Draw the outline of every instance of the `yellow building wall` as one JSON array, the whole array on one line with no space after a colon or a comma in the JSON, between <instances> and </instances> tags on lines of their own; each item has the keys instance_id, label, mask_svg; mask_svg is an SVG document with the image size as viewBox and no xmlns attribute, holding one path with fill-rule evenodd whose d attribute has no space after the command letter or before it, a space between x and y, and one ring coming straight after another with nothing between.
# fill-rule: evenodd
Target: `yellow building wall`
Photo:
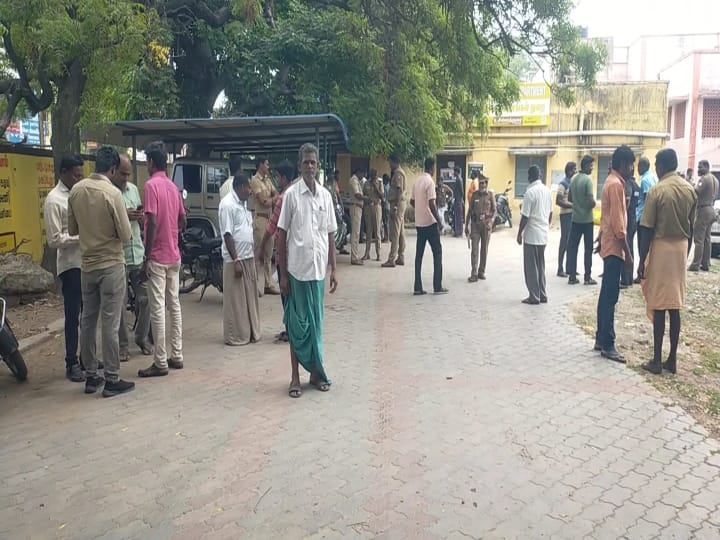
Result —
<instances>
[{"instance_id":1,"label":"yellow building wall","mask_svg":"<svg viewBox=\"0 0 720 540\"><path fill-rule=\"evenodd\" d=\"M36 263L42 263L46 242L44 230L43 207L47 194L54 188L56 181L54 170L53 159L49 152L38 151L29 153L0 152L0 253L5 253L14 249L22 242L17 252L31 255ZM92 160L86 159L84 169L88 176L94 168ZM144 167L138 166L138 175L144 179L147 175Z\"/></svg>"},{"instance_id":2,"label":"yellow building wall","mask_svg":"<svg viewBox=\"0 0 720 540\"><path fill-rule=\"evenodd\" d=\"M525 139L493 137L484 140L478 136L473 152L469 155L468 162L483 162L485 174L490 178L489 187L497 192L503 192L509 180L512 186L509 193L511 206L518 211L522 199L517 197L514 189L516 156L509 153L509 148L513 147L550 146L548 140ZM546 185L552 186L552 171L563 171L567 162L574 161L579 166L581 158L588 153L595 158L595 165L592 177L595 191L600 179L604 180L608 171L600 171L598 165L599 153L589 152L588 148L577 143L577 138L566 137L554 141L553 148L555 153L547 156L547 170L542 171ZM596 145L609 148L602 155L609 155L612 148L625 144L643 151L636 153L636 163L639 158L645 156L653 164L656 153L665 146L665 140L659 137L638 139L627 137L601 136Z\"/></svg>"}]
</instances>

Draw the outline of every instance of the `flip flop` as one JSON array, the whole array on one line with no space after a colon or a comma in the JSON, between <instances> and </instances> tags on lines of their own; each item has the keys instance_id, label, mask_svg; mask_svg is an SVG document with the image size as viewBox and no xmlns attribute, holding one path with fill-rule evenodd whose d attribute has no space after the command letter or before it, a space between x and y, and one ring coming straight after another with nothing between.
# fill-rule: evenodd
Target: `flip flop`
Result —
<instances>
[{"instance_id":1,"label":"flip flop","mask_svg":"<svg viewBox=\"0 0 720 540\"><path fill-rule=\"evenodd\" d=\"M289 396L292 398L300 398L302 394L302 390L300 385L293 385L292 382L289 388Z\"/></svg>"}]
</instances>

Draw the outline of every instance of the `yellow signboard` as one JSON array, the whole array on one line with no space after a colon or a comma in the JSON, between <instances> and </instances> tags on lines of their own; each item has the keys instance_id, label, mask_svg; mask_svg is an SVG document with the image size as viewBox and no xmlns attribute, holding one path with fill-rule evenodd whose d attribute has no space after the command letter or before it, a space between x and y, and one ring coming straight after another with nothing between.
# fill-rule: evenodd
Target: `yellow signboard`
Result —
<instances>
[{"instance_id":1,"label":"yellow signboard","mask_svg":"<svg viewBox=\"0 0 720 540\"><path fill-rule=\"evenodd\" d=\"M492 126L500 127L505 126L530 127L541 127L550 125L551 92L550 87L544 83L528 83L520 85L520 98L511 106L510 110L505 111L499 116L492 118L490 122Z\"/></svg>"}]
</instances>

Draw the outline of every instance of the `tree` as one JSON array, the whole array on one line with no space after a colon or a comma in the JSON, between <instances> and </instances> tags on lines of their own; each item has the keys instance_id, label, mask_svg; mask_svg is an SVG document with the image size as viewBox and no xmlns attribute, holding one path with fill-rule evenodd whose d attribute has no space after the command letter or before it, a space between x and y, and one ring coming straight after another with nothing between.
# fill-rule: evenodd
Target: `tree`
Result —
<instances>
[{"instance_id":1,"label":"tree","mask_svg":"<svg viewBox=\"0 0 720 540\"><path fill-rule=\"evenodd\" d=\"M117 107L113 100L122 100L122 74L133 69L138 63L147 47L152 14L130 0L28 0L21 2L13 0L0 0L0 25L2 29L4 47L13 69L18 75L13 87L6 83L3 93L9 105L5 114L11 116L19 102L18 96L26 102L32 114L52 106L52 144L56 167L62 155L80 152L80 128L82 124L90 124L105 120L111 115L107 113Z\"/></svg>"},{"instance_id":2,"label":"tree","mask_svg":"<svg viewBox=\"0 0 720 540\"><path fill-rule=\"evenodd\" d=\"M331 111L339 114L349 125L353 152L364 155L399 153L405 158L417 160L442 148L447 133L467 133L476 128L487 129L487 115L509 107L518 95L517 78L509 70L512 60L521 55L538 65L547 64L558 74L577 73L579 80L591 85L603 61L602 52L580 41L578 30L566 22L571 5L570 1L538 0L510 1L364 0L354 2L339 0L288 0L276 2L272 25L260 18L251 26L227 27L226 93L232 114L287 114ZM565 102L573 99L566 85L554 84L555 91Z\"/></svg>"}]
</instances>

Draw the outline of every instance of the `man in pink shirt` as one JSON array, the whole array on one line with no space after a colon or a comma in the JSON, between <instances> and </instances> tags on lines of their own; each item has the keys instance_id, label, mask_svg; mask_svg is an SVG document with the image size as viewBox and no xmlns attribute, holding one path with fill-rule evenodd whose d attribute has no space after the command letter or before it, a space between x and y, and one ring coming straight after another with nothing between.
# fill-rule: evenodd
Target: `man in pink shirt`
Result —
<instances>
[{"instance_id":1,"label":"man in pink shirt","mask_svg":"<svg viewBox=\"0 0 720 540\"><path fill-rule=\"evenodd\" d=\"M441 221L436 204L436 187L432 175L435 168L435 158L427 158L424 163L424 173L417 179L413 189L413 196L411 203L415 210L415 223L417 235L417 242L415 264L415 272L414 295L425 295L422 285L421 271L426 242L430 244L433 255L434 270L433 277L434 294L446 294L449 290L442 287L442 248L440 239Z\"/></svg>"},{"instance_id":2,"label":"man in pink shirt","mask_svg":"<svg viewBox=\"0 0 720 540\"><path fill-rule=\"evenodd\" d=\"M146 149L147 166L150 177L144 188L145 234L145 259L142 272L148 277L148 294L152 332L155 343L154 362L150 367L137 371L140 377L164 376L168 374L168 368L183 369L182 340L182 318L179 297L179 273L181 259L179 245L179 232L186 228L186 216L182 198L178 189L166 175L167 161L167 153L163 142L152 142ZM166 305L170 313L171 333L171 355L169 359L166 349L165 314Z\"/></svg>"}]
</instances>

